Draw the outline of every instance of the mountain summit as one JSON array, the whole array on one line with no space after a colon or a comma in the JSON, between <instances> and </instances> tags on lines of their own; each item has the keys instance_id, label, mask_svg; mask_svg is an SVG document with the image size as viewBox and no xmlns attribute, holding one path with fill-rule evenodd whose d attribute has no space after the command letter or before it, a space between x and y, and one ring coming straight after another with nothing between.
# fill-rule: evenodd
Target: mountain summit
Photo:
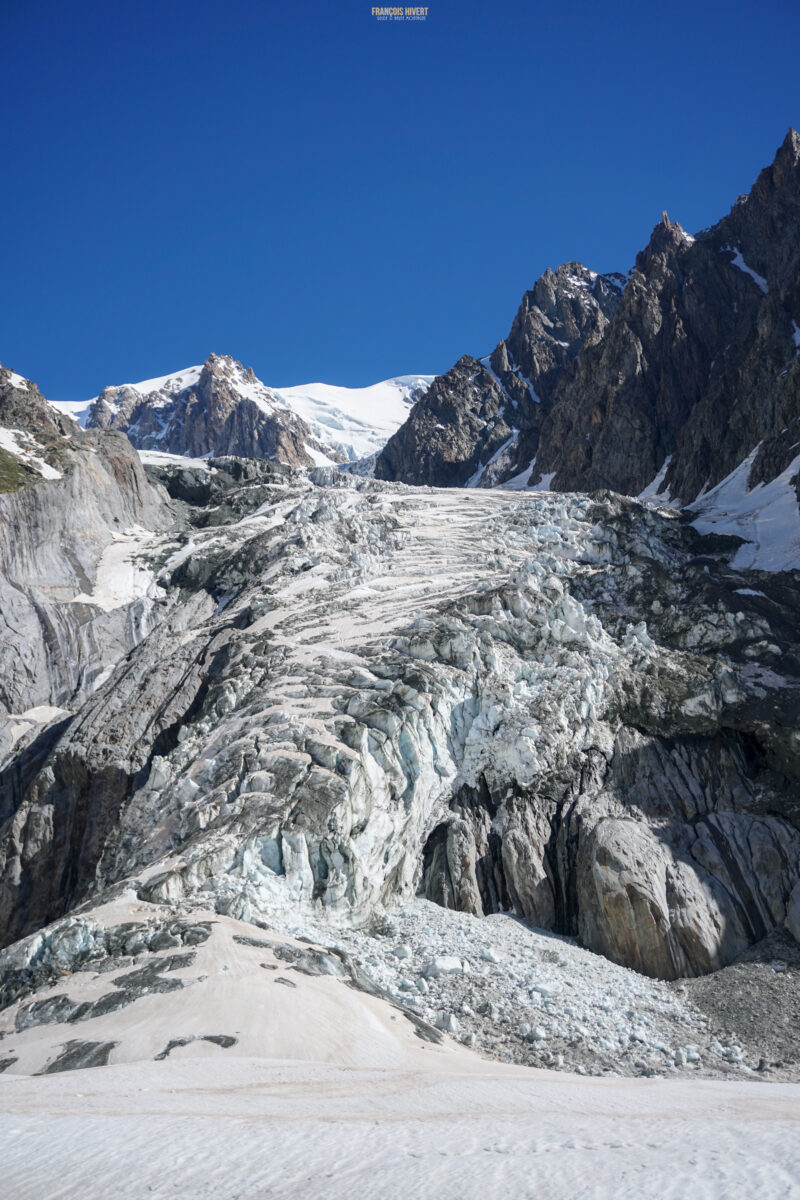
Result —
<instances>
[{"instance_id":1,"label":"mountain summit","mask_svg":"<svg viewBox=\"0 0 800 1200\"><path fill-rule=\"evenodd\" d=\"M262 384L253 371L231 357L211 354L202 365L137 383L106 387L95 399L81 404L56 404L85 427L123 430L137 449L193 457L228 455L268 459L290 466L317 466L348 462L375 454L406 418L416 398L425 392L431 377L405 376L362 388L344 388L319 383L276 389Z\"/></svg>"}]
</instances>

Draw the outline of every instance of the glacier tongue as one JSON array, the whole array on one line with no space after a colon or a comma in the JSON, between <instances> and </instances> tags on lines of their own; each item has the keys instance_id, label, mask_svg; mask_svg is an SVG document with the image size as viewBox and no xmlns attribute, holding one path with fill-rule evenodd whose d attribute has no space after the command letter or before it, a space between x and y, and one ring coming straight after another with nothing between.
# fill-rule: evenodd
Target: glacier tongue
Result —
<instances>
[{"instance_id":1,"label":"glacier tongue","mask_svg":"<svg viewBox=\"0 0 800 1200\"><path fill-rule=\"evenodd\" d=\"M0 910L5 940L14 963L25 946L43 971L48 947L66 940L80 958L91 913L124 891L145 914L167 913L173 921L208 912L344 948L359 968L356 974L435 1026L507 1057L645 1071L668 1062L683 1070L697 1044L710 1065L729 1060L693 1027L684 1051L667 991L635 989L623 967L666 980L714 972L766 936L800 936L800 836L793 821L791 781L800 766L800 742L790 730L798 701L795 583L731 570L729 540L702 536L682 517L616 496L409 488L321 468L305 474L272 464L224 457L177 465L155 456L145 470L161 499L161 532L108 535L78 607L131 620L146 603L146 624L75 702L74 715L22 702L8 717ZM596 1010L583 1017L561 984L597 974ZM499 956L520 965L499 1002L482 967ZM555 951L570 967L564 976L549 969L541 930L584 943ZM622 998L630 986L630 1016L621 1031L602 1008L603 989ZM640 1043L641 1007L653 1002L663 1017ZM381 952L369 949L370 933L384 920L395 932ZM586 1056L576 1055L570 1025L583 1022L591 1032ZM0 963L2 987L18 979Z\"/></svg>"},{"instance_id":2,"label":"glacier tongue","mask_svg":"<svg viewBox=\"0 0 800 1200\"><path fill-rule=\"evenodd\" d=\"M148 467L151 476L182 497L188 525L163 536L150 550L157 587L165 597L182 598L86 704L18 803L2 847L5 863L50 862L53 879L65 870L59 824L93 797L78 876L86 893L131 878L150 902L199 903L247 920L273 919L291 906L351 926L420 889L431 900L478 915L511 910L537 926L576 936L618 962L666 979L714 970L789 918L800 860L800 837L788 820L784 778L800 761L800 745L780 729L798 693L787 670L792 628L779 614L794 601L787 593L772 614L727 566L725 554L674 517L620 497L413 489L318 469L309 476L235 460L213 460L199 468ZM55 885L39 918L60 915ZM5 919L19 902L13 885L5 896ZM67 779L66 800L42 823Z\"/></svg>"}]
</instances>

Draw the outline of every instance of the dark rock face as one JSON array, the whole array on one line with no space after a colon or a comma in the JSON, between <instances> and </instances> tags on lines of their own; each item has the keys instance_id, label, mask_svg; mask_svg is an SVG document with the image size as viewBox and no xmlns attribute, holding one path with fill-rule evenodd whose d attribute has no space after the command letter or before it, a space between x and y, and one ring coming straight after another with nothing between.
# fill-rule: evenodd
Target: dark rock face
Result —
<instances>
[{"instance_id":1,"label":"dark rock face","mask_svg":"<svg viewBox=\"0 0 800 1200\"><path fill-rule=\"evenodd\" d=\"M118 1043L113 1041L107 1042L99 1042L72 1040L65 1044L63 1051L39 1074L51 1074L66 1071L85 1069L107 1065L111 1053Z\"/></svg>"},{"instance_id":2,"label":"dark rock face","mask_svg":"<svg viewBox=\"0 0 800 1200\"><path fill-rule=\"evenodd\" d=\"M758 446L750 475L751 486L775 477L795 459L800 438L800 135L791 129L773 162L720 223L692 238L664 215L629 277L596 276L574 263L545 274L524 298L509 336L488 361L508 400L487 409L485 430L464 373L446 375L449 408L439 407L439 430L419 404L378 460L377 476L411 483L422 482L417 451L424 432L427 442L424 481L441 486L470 478L475 461L486 463L497 446L498 413L508 430L517 430L515 447L497 470L474 481L480 484L504 482L535 460L530 485L546 476L555 490L611 489L631 495L641 492L672 457L663 484L675 501L687 503L725 477ZM471 412L471 423L458 416L456 436L448 428L448 413L461 414ZM441 394L437 379L428 396Z\"/></svg>"},{"instance_id":3,"label":"dark rock face","mask_svg":"<svg viewBox=\"0 0 800 1200\"><path fill-rule=\"evenodd\" d=\"M573 377L563 379L550 421L542 434L536 467L555 473L554 485L563 488L609 487L636 494L652 480L669 454L673 457L663 485L684 504L729 474L761 442L750 480L754 483L773 477L789 464L800 425L800 357L793 333L800 316L800 136L790 130L773 163L719 224L690 241L666 216L643 251L603 344L583 354Z\"/></svg>"},{"instance_id":4,"label":"dark rock face","mask_svg":"<svg viewBox=\"0 0 800 1200\"><path fill-rule=\"evenodd\" d=\"M389 441L376 461L375 474L377 478L435 486L463 486L480 466L487 461L512 435L508 398L490 372L476 360L465 355L446 375L438 377L423 398L416 404L408 421Z\"/></svg>"},{"instance_id":5,"label":"dark rock face","mask_svg":"<svg viewBox=\"0 0 800 1200\"><path fill-rule=\"evenodd\" d=\"M107 387L93 404L86 427L123 430L136 448L200 457L211 454L270 459L293 466L310 466L315 462L308 448L320 450L332 457L330 449L321 447L304 421L285 407L256 377L253 372L231 358L212 354L203 365L199 379L176 391L171 386L145 395L132 386Z\"/></svg>"},{"instance_id":6,"label":"dark rock face","mask_svg":"<svg viewBox=\"0 0 800 1200\"><path fill-rule=\"evenodd\" d=\"M491 485L511 477L529 465L535 453L542 424L550 409L555 386L565 366L573 361L583 344L591 345L601 338L620 299L625 280L621 275L600 276L575 262L545 273L524 297L507 339L501 341L489 357L479 362L465 355L446 375L438 377L376 460L376 478L436 486Z\"/></svg>"},{"instance_id":7,"label":"dark rock face","mask_svg":"<svg viewBox=\"0 0 800 1200\"><path fill-rule=\"evenodd\" d=\"M186 1046L198 1041L205 1041L225 1049L229 1049L236 1044L238 1039L230 1035L193 1035L184 1036L170 1040L162 1051L154 1057L154 1061L162 1061L169 1057L172 1051Z\"/></svg>"},{"instance_id":8,"label":"dark rock face","mask_svg":"<svg viewBox=\"0 0 800 1200\"><path fill-rule=\"evenodd\" d=\"M555 272L548 270L524 296L508 338L493 351L491 366L500 376L506 370L517 371L530 381L535 392L544 400L548 400L563 367L574 357L582 346L596 343L602 336L619 303L626 281L623 275L599 275L576 262L561 265Z\"/></svg>"}]
</instances>

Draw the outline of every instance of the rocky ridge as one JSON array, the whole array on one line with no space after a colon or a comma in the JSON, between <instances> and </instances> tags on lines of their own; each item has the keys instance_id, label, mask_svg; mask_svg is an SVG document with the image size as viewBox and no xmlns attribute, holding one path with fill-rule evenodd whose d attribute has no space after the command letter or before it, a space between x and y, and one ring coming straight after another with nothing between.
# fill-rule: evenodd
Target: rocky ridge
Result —
<instances>
[{"instance_id":1,"label":"rocky ridge","mask_svg":"<svg viewBox=\"0 0 800 1200\"><path fill-rule=\"evenodd\" d=\"M403 427L388 442L376 460L375 477L431 486L493 486L519 474L532 463L544 419L551 409L555 386L564 368L574 360L583 344L595 344L602 336L621 297L625 277L615 275L601 276L574 262L545 273L524 297L508 337L484 360L465 356L446 374L436 378Z\"/></svg>"},{"instance_id":2,"label":"rocky ridge","mask_svg":"<svg viewBox=\"0 0 800 1200\"><path fill-rule=\"evenodd\" d=\"M792 469L796 479L800 381L800 135L791 129L772 163L722 221L692 237L664 214L628 276L599 276L574 263L545 274L524 298L509 335L486 360L463 359L446 375L438 378L403 428L388 442L375 467L377 477L438 486L548 486L561 490L610 489L638 496L657 476L661 493L685 505L720 483L753 454L745 484L750 490Z\"/></svg>"}]
</instances>

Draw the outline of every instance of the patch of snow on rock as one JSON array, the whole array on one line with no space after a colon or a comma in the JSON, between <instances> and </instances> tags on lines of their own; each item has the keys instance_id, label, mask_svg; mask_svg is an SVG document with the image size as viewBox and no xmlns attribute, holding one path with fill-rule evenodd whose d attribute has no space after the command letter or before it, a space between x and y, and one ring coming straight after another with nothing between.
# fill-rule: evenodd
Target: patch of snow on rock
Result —
<instances>
[{"instance_id":1,"label":"patch of snow on rock","mask_svg":"<svg viewBox=\"0 0 800 1200\"><path fill-rule=\"evenodd\" d=\"M692 524L702 533L712 533L738 536L746 542L735 554L731 564L738 569L756 569L771 572L800 569L800 515L796 491L792 482L800 470L800 454L796 457L782 473L767 483L760 483L751 489L747 486L750 472L758 450L758 445L745 460L723 480L687 507L698 515Z\"/></svg>"},{"instance_id":2,"label":"patch of snow on rock","mask_svg":"<svg viewBox=\"0 0 800 1200\"><path fill-rule=\"evenodd\" d=\"M763 293L767 294L769 289L766 279L753 270L745 261L740 251L735 247L723 247L734 255L731 263L743 272L751 277Z\"/></svg>"},{"instance_id":3,"label":"patch of snow on rock","mask_svg":"<svg viewBox=\"0 0 800 1200\"><path fill-rule=\"evenodd\" d=\"M25 431L0 427L0 447L40 474L45 480L56 480L62 478L62 473L46 462L36 451L43 449L32 435Z\"/></svg>"}]
</instances>

